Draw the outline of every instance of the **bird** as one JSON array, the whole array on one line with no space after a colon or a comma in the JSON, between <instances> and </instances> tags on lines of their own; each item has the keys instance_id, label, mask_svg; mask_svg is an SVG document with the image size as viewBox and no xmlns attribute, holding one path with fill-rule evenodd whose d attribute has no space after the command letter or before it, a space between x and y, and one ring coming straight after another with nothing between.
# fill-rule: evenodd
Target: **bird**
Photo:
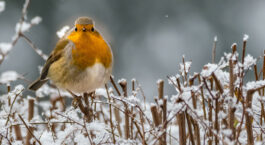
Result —
<instances>
[{"instance_id":1,"label":"bird","mask_svg":"<svg viewBox=\"0 0 265 145\"><path fill-rule=\"evenodd\" d=\"M80 17L75 20L74 28L73 26L57 43L44 65L39 77L31 84L27 88L35 92L37 90L44 84L49 80L50 80L59 88L76 93L90 93L103 86L107 83L109 79L112 72L113 62L113 56L111 48L108 43L104 40L103 36L95 29L94 22L91 18L87 17Z\"/></svg>"}]
</instances>

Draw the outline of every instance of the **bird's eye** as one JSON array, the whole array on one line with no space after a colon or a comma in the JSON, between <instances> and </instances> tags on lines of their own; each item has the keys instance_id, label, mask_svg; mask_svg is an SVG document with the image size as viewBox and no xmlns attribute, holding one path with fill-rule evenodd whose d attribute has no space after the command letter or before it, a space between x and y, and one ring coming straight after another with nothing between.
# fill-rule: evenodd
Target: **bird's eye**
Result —
<instances>
[{"instance_id":1,"label":"bird's eye","mask_svg":"<svg viewBox=\"0 0 265 145\"><path fill-rule=\"evenodd\" d=\"M91 31L94 32L94 27L93 28L92 26Z\"/></svg>"},{"instance_id":2,"label":"bird's eye","mask_svg":"<svg viewBox=\"0 0 265 145\"><path fill-rule=\"evenodd\" d=\"M77 28L75 28L75 31L77 31Z\"/></svg>"},{"instance_id":3,"label":"bird's eye","mask_svg":"<svg viewBox=\"0 0 265 145\"><path fill-rule=\"evenodd\" d=\"M86 28L81 29L84 31L82 32L86 32Z\"/></svg>"}]
</instances>

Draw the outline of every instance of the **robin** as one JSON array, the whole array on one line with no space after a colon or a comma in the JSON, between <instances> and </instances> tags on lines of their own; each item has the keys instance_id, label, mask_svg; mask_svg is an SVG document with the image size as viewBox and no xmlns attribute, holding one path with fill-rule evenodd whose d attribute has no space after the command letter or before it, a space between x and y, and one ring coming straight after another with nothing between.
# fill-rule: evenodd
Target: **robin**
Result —
<instances>
[{"instance_id":1,"label":"robin","mask_svg":"<svg viewBox=\"0 0 265 145\"><path fill-rule=\"evenodd\" d=\"M57 43L54 49L51 53L44 66L42 70L39 78L30 85L29 84L29 89L35 91L37 90L45 83L50 79L57 87L71 91L77 93L82 93L86 92L89 93L102 86L106 83L110 77L112 71L113 57L112 52L110 47L97 30L95 29L93 19L86 17L79 17L75 22L75 26L66 33Z\"/></svg>"}]
</instances>

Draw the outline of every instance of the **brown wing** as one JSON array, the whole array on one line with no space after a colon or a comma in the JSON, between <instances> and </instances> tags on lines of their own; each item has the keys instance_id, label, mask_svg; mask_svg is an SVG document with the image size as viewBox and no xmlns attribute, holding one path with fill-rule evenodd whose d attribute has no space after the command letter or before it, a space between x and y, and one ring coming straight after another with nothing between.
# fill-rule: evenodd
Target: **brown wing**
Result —
<instances>
[{"instance_id":1,"label":"brown wing","mask_svg":"<svg viewBox=\"0 0 265 145\"><path fill-rule=\"evenodd\" d=\"M48 74L49 69L52 63L60 59L63 54L63 51L66 46L69 42L69 40L65 39L60 39L56 45L54 49L50 55L43 68L40 76L40 80L42 80L46 79L46 78Z\"/></svg>"}]
</instances>

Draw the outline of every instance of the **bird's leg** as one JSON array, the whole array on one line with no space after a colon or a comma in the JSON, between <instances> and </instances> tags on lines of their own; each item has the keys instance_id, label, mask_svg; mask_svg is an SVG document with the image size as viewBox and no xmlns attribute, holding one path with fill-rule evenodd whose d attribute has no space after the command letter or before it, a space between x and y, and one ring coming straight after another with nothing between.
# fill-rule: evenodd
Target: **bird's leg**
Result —
<instances>
[{"instance_id":1,"label":"bird's leg","mask_svg":"<svg viewBox=\"0 0 265 145\"><path fill-rule=\"evenodd\" d=\"M89 94L88 93L84 93L83 95L84 99L86 105L89 105L89 98L88 100Z\"/></svg>"},{"instance_id":2,"label":"bird's leg","mask_svg":"<svg viewBox=\"0 0 265 145\"><path fill-rule=\"evenodd\" d=\"M94 91L90 93L89 94L90 98L91 96L91 108L93 104L95 99L95 91Z\"/></svg>"},{"instance_id":3,"label":"bird's leg","mask_svg":"<svg viewBox=\"0 0 265 145\"><path fill-rule=\"evenodd\" d=\"M91 122L91 118L89 112L89 108L83 105L82 100L81 101L82 96L79 96L75 94L69 90L67 90L74 98L73 97L72 106L76 109L78 106L80 110L82 112L86 118L87 122Z\"/></svg>"},{"instance_id":4,"label":"bird's leg","mask_svg":"<svg viewBox=\"0 0 265 145\"><path fill-rule=\"evenodd\" d=\"M89 93L85 93L83 94L84 98L84 101L86 105L85 109L88 110L89 118L91 121L91 116L94 116L94 120L95 119L95 115L94 115L92 107L93 107L93 103L95 105L94 108L94 110L96 110L96 106L95 108L96 104L94 102L94 96L96 95L92 95L95 93L93 92ZM90 101L89 98L90 97L91 98L91 102L88 101Z\"/></svg>"},{"instance_id":5,"label":"bird's leg","mask_svg":"<svg viewBox=\"0 0 265 145\"><path fill-rule=\"evenodd\" d=\"M79 96L75 94L71 91L67 89L68 92L74 97L72 102L72 106L76 109L78 105L79 107L80 103L82 103L81 100L81 96Z\"/></svg>"}]
</instances>

